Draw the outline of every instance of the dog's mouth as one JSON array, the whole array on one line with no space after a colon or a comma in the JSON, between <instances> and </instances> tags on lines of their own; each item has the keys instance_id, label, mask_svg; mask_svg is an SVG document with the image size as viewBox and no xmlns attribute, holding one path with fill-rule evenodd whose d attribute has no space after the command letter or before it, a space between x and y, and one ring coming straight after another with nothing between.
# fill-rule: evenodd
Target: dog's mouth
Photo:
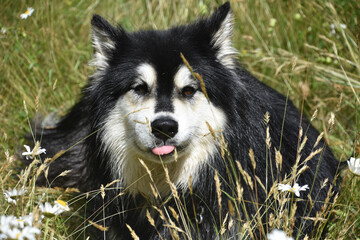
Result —
<instances>
[{"instance_id":1,"label":"dog's mouth","mask_svg":"<svg viewBox=\"0 0 360 240\"><path fill-rule=\"evenodd\" d=\"M156 155L161 156L170 154L175 150L175 146L173 145L165 145L157 147L156 147L152 149L152 153Z\"/></svg>"}]
</instances>

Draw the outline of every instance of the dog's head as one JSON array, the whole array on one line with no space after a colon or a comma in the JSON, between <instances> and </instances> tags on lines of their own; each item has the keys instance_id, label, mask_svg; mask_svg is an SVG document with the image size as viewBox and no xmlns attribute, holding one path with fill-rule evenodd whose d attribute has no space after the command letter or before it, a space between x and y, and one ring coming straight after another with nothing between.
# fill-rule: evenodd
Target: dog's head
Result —
<instances>
[{"instance_id":1,"label":"dog's head","mask_svg":"<svg viewBox=\"0 0 360 240\"><path fill-rule=\"evenodd\" d=\"M147 30L129 33L120 27L115 28L102 18L96 15L92 18L93 34L94 58L91 63L96 69L85 92L93 104L94 125L100 130L102 145L112 156L120 161L125 158L135 157L155 163L172 162L178 158L188 158L200 160L204 160L216 150L217 140L213 137L224 128L227 122L226 109L231 103L231 86L229 82L233 77L236 65L234 58L235 51L231 44L232 20L230 5L226 3L215 11L209 18L201 19L190 25L177 27L162 31Z\"/></svg>"}]
</instances>

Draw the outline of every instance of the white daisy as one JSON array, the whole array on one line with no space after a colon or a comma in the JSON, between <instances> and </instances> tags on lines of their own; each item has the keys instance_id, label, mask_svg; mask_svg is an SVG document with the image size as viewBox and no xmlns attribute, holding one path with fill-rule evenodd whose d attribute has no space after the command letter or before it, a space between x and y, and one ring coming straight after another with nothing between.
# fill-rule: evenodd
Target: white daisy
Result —
<instances>
[{"instance_id":1,"label":"white daisy","mask_svg":"<svg viewBox=\"0 0 360 240\"><path fill-rule=\"evenodd\" d=\"M21 19L26 19L30 16L31 16L34 11L35 10L31 7L28 7L26 12L20 15Z\"/></svg>"},{"instance_id":2,"label":"white daisy","mask_svg":"<svg viewBox=\"0 0 360 240\"><path fill-rule=\"evenodd\" d=\"M354 157L351 157L349 161L347 161L348 167L349 165L349 170L354 174L358 176L360 176L360 158L355 159Z\"/></svg>"},{"instance_id":3,"label":"white daisy","mask_svg":"<svg viewBox=\"0 0 360 240\"><path fill-rule=\"evenodd\" d=\"M5 189L4 194L4 196L6 200L10 203L12 203L16 204L17 200L15 199L18 198L20 196L24 195L24 194L26 191L23 186L21 189L17 190L15 188L11 190L6 191Z\"/></svg>"},{"instance_id":4,"label":"white daisy","mask_svg":"<svg viewBox=\"0 0 360 240\"><path fill-rule=\"evenodd\" d=\"M295 183L294 186L292 186L288 184L280 184L278 185L278 189L282 191L282 192L287 191L294 193L297 197L300 197L300 191L307 191L305 190L309 189L308 185L301 186L297 183Z\"/></svg>"},{"instance_id":5,"label":"white daisy","mask_svg":"<svg viewBox=\"0 0 360 240\"><path fill-rule=\"evenodd\" d=\"M37 228L32 226L32 214L31 214L27 216L23 216L23 220L18 219L14 216L10 215L11 216L2 215L0 218L0 239L16 239L20 240L25 239L30 240L34 240L38 239L34 236L40 234L40 229ZM31 223L29 222L30 218L28 219L24 219L27 217L31 217Z\"/></svg>"},{"instance_id":6,"label":"white daisy","mask_svg":"<svg viewBox=\"0 0 360 240\"><path fill-rule=\"evenodd\" d=\"M267 236L268 240L293 240L293 238L292 237L288 237L284 231L276 229L274 229L270 232L272 233L267 234Z\"/></svg>"},{"instance_id":7,"label":"white daisy","mask_svg":"<svg viewBox=\"0 0 360 240\"><path fill-rule=\"evenodd\" d=\"M3 230L1 234L4 238L2 239L16 239L21 240L25 239L30 240L35 240L37 239L36 235L40 234L40 229L39 229L35 227L27 226L22 229L18 228L8 228Z\"/></svg>"},{"instance_id":8,"label":"white daisy","mask_svg":"<svg viewBox=\"0 0 360 240\"><path fill-rule=\"evenodd\" d=\"M35 155L36 156L44 153L46 154L46 149L40 147L40 145L36 150L36 145L32 151L28 145L24 145L24 146L27 151L22 153L23 156L26 156L26 159L33 159ZM35 153L34 151L35 149Z\"/></svg>"},{"instance_id":9,"label":"white daisy","mask_svg":"<svg viewBox=\"0 0 360 240\"><path fill-rule=\"evenodd\" d=\"M4 34L6 34L7 31L6 28L2 27L1 29L1 33Z\"/></svg>"},{"instance_id":10,"label":"white daisy","mask_svg":"<svg viewBox=\"0 0 360 240\"><path fill-rule=\"evenodd\" d=\"M61 200L57 200L55 201L55 205L56 205L61 209L64 211L70 211L70 209L68 205L65 201Z\"/></svg>"},{"instance_id":11,"label":"white daisy","mask_svg":"<svg viewBox=\"0 0 360 240\"><path fill-rule=\"evenodd\" d=\"M54 205L49 204L51 203L45 202L44 206L42 203L40 203L39 208L43 215L47 217L52 217L60 214L66 211L69 211L70 209L67 203L61 200L56 200Z\"/></svg>"}]
</instances>

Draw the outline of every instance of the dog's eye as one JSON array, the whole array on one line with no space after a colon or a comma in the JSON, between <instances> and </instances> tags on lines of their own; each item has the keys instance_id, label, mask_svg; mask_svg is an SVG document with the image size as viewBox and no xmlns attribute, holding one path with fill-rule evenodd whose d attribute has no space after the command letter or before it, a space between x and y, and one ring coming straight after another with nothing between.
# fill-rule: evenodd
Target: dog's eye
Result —
<instances>
[{"instance_id":1,"label":"dog's eye","mask_svg":"<svg viewBox=\"0 0 360 240\"><path fill-rule=\"evenodd\" d=\"M187 86L183 88L182 91L182 95L185 97L191 97L195 94L196 90L195 88L190 86Z\"/></svg>"},{"instance_id":2,"label":"dog's eye","mask_svg":"<svg viewBox=\"0 0 360 240\"><path fill-rule=\"evenodd\" d=\"M148 88L146 84L141 84L134 87L135 94L136 92L139 95L145 95L149 92Z\"/></svg>"}]
</instances>

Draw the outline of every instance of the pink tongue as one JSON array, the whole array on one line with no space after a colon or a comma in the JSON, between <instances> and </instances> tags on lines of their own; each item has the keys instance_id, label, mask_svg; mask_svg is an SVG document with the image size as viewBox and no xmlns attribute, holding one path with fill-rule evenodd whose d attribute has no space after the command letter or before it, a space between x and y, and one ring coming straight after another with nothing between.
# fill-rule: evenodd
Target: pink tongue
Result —
<instances>
[{"instance_id":1,"label":"pink tongue","mask_svg":"<svg viewBox=\"0 0 360 240\"><path fill-rule=\"evenodd\" d=\"M175 148L174 146L170 145L169 146L165 146L157 147L153 149L152 148L152 152L156 155L163 155L171 153Z\"/></svg>"}]
</instances>

